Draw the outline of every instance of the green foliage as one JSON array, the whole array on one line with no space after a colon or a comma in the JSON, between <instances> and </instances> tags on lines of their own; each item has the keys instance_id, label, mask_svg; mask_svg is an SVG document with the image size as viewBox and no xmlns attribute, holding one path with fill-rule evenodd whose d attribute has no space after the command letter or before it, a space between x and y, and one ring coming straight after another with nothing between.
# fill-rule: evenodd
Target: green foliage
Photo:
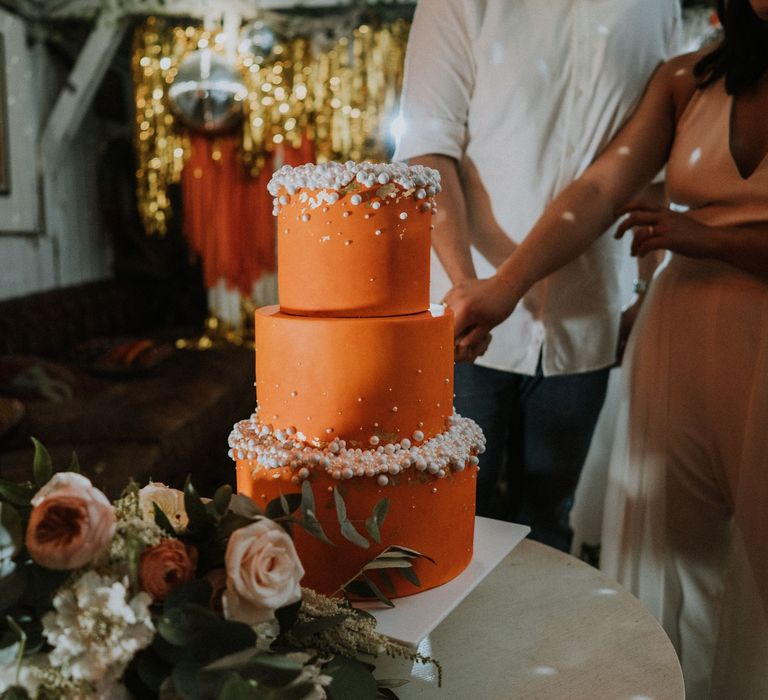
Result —
<instances>
[{"instance_id":1,"label":"green foliage","mask_svg":"<svg viewBox=\"0 0 768 700\"><path fill-rule=\"evenodd\" d=\"M41 487L49 481L53 473L51 457L47 450L36 438L32 437L31 439L34 445L33 472L35 485Z\"/></svg>"},{"instance_id":2,"label":"green foliage","mask_svg":"<svg viewBox=\"0 0 768 700\"><path fill-rule=\"evenodd\" d=\"M347 517L346 507L343 498L335 486L333 492L336 511L341 533L345 538L354 544L363 548L369 548L370 544L357 530L351 521Z\"/></svg>"},{"instance_id":3,"label":"green foliage","mask_svg":"<svg viewBox=\"0 0 768 700\"><path fill-rule=\"evenodd\" d=\"M224 567L226 546L232 533L266 516L287 527L297 524L319 539L333 546L320 523L310 482L303 481L300 493L284 494L268 504L264 511L251 499L224 485L206 503L188 477L183 486L184 503L189 522L185 531L177 533L167 514L154 502L154 521L164 534L198 550L197 577L173 589L164 600L151 606L156 633L151 645L137 654L126 672L125 681L137 697L155 697L170 681L177 696L185 700L302 700L314 690L314 682L304 675L305 663L316 664L333 680L327 691L331 700L372 700L378 697L394 698L393 684L377 684L371 666L335 652L324 652L321 659L311 647L316 641L332 636L351 618L370 615L347 604L324 614L301 612L302 600L274 611L280 628L276 641L257 644L257 633L251 626L226 619L211 607L213 587L204 574ZM70 578L72 572L49 570L32 561L23 543L34 494L49 481L55 471L48 450L34 438L33 482L15 483L0 479L0 667L22 660L25 655L47 649L40 620L52 607L53 596ZM389 591L393 588L386 571L395 569L412 574L411 561L423 556L405 548L389 548L363 568L344 590L391 602L369 574L374 571ZM132 594L139 591L138 565L146 542L137 535L123 536L121 576L128 572ZM349 518L342 494L334 488L334 505L342 536L366 549L370 543ZM382 498L365 521L365 530L373 542L381 543L381 531L390 503ZM125 491L121 518L140 517L139 486L131 481ZM0 700L20 700L29 698L24 688L11 687L0 696ZM80 473L80 465L74 452L68 470ZM300 650L304 656L291 655Z\"/></svg>"},{"instance_id":4,"label":"green foliage","mask_svg":"<svg viewBox=\"0 0 768 700\"><path fill-rule=\"evenodd\" d=\"M370 517L366 519L366 529L376 543L380 544L381 542L380 529L385 519L389 509L389 500L385 498L377 502Z\"/></svg>"},{"instance_id":5,"label":"green foliage","mask_svg":"<svg viewBox=\"0 0 768 700\"><path fill-rule=\"evenodd\" d=\"M371 667L355 659L339 656L335 656L324 669L324 673L328 674L333 680L327 691L329 700L376 700L378 693L376 682L371 672Z\"/></svg>"}]
</instances>

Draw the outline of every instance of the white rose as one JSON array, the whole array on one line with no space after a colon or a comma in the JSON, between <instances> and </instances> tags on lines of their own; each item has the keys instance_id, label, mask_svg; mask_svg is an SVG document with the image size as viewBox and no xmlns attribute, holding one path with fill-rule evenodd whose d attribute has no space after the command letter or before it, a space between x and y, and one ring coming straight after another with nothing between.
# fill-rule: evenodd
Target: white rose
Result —
<instances>
[{"instance_id":1,"label":"white rose","mask_svg":"<svg viewBox=\"0 0 768 700\"><path fill-rule=\"evenodd\" d=\"M159 482L150 482L139 491L139 501L143 519L155 523L154 503L162 510L176 531L185 530L188 524L188 516L185 509L183 492L169 487Z\"/></svg>"},{"instance_id":2,"label":"white rose","mask_svg":"<svg viewBox=\"0 0 768 700\"><path fill-rule=\"evenodd\" d=\"M274 610L301 600L300 580L305 573L289 535L277 524L269 519L263 518L234 532L230 537L225 556L227 580L223 601L225 618L255 625L274 618Z\"/></svg>"}]
</instances>

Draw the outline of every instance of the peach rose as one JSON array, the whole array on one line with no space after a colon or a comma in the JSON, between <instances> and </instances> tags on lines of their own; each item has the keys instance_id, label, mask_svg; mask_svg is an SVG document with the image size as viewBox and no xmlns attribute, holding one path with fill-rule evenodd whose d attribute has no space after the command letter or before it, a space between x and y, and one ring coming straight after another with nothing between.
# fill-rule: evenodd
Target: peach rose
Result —
<instances>
[{"instance_id":1,"label":"peach rose","mask_svg":"<svg viewBox=\"0 0 768 700\"><path fill-rule=\"evenodd\" d=\"M227 576L226 590L222 599L225 618L255 625L272 619L276 609L295 602L301 599L301 590L299 582L305 573L289 535L279 525L269 519L263 518L232 533L226 550L225 561Z\"/></svg>"},{"instance_id":2,"label":"peach rose","mask_svg":"<svg viewBox=\"0 0 768 700\"><path fill-rule=\"evenodd\" d=\"M113 506L102 492L95 488L85 476L71 472L62 472L54 475L37 493L31 501L33 507L26 533L26 545L32 559L40 565L51 569L66 570L82 567L92 561L108 548L116 529L116 518Z\"/></svg>"},{"instance_id":3,"label":"peach rose","mask_svg":"<svg viewBox=\"0 0 768 700\"><path fill-rule=\"evenodd\" d=\"M176 539L166 539L156 545L147 548L142 552L139 563L139 580L141 588L151 596L154 601L163 601L173 589L190 580L194 577L197 563L197 549Z\"/></svg>"}]
</instances>

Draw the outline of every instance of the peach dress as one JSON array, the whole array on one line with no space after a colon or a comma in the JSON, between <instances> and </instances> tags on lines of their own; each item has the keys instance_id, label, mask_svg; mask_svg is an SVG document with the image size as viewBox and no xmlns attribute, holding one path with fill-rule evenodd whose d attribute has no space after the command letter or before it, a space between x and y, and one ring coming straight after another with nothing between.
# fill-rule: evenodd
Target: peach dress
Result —
<instances>
[{"instance_id":1,"label":"peach dress","mask_svg":"<svg viewBox=\"0 0 768 700\"><path fill-rule=\"evenodd\" d=\"M747 700L768 698L768 306L768 281L721 262L673 255L653 283L627 352L618 431L611 462L602 539L602 567L642 600L662 623L679 653L689 699ZM721 81L694 94L680 119L667 168L667 186L671 201L690 208L690 216L708 225L736 225L768 221L768 157L746 178L739 172L728 145L732 102Z\"/></svg>"}]
</instances>

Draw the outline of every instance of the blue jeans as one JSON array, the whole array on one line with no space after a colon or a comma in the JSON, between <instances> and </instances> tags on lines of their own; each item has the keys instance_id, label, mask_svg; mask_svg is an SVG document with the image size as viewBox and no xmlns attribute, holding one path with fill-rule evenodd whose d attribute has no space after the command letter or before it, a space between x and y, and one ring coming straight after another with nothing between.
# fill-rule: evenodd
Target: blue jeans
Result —
<instances>
[{"instance_id":1,"label":"blue jeans","mask_svg":"<svg viewBox=\"0 0 768 700\"><path fill-rule=\"evenodd\" d=\"M486 451L480 458L480 470L478 475L476 511L478 515L527 524L531 527L531 538L569 552L572 533L567 520L573 496L605 395L609 368L584 373L544 377L540 365L535 376L501 371L459 362L455 369L455 411L473 419L481 426L486 438Z\"/></svg>"}]
</instances>

